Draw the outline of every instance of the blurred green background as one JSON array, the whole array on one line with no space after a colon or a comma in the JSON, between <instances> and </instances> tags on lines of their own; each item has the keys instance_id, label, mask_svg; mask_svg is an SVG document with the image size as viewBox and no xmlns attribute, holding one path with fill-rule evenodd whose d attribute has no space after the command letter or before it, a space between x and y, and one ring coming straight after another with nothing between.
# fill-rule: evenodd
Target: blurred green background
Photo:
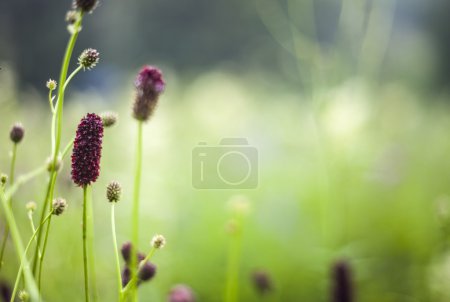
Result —
<instances>
[{"instance_id":1,"label":"blurred green background","mask_svg":"<svg viewBox=\"0 0 450 302\"><path fill-rule=\"evenodd\" d=\"M254 268L269 271L275 289L262 299L269 301L330 301L331 265L344 258L352 268L356 301L371 302L450 301L450 255L448 251L450 224L450 153L449 52L450 42L448 1L367 0L319 1L286 0L220 1L193 0L180 2L155 0L151 1L103 1L93 14L86 17L74 54L92 46L101 52L101 61L94 70L80 73L69 86L64 112L63 146L74 134L79 120L86 112L118 111L119 125L105 131L101 176L93 188L95 219L96 268L100 301L115 301L115 268L109 216L111 208L105 197L105 186L114 179L124 186L124 197L117 207L118 244L129 241L136 127L131 115L134 76L142 64L156 64L163 70L167 86L154 117L144 128L144 167L141 206L140 250L148 251L150 238L156 233L165 234L168 244L152 258L159 268L155 279L140 288L141 301L165 301L168 291L175 283L186 283L194 289L199 301L223 301L228 247L231 239L225 228L231 216L228 200L238 193L247 196L251 207L244 219L242 254L239 276L239 301L261 301L249 278ZM20 175L42 164L50 154L50 114L46 98L45 82L49 77L57 79L62 56L68 37L64 17L70 1L41 2L20 0L0 1L0 139L0 171L9 171L11 144L8 139L11 123L21 120L27 132L19 147L17 170ZM59 179L56 196L64 196L70 204L67 213L53 220L44 272L44 296L50 301L82 301L83 284L81 238L82 191L70 181L70 163L67 159ZM191 183L191 153L200 141L216 146L223 137L244 137L258 150L259 185L255 190L195 190ZM24 203L34 199L41 206L47 180L45 175L25 185L14 199L14 209L25 241L30 234ZM17 270L17 261L10 241L0 279L11 284Z\"/></svg>"}]
</instances>

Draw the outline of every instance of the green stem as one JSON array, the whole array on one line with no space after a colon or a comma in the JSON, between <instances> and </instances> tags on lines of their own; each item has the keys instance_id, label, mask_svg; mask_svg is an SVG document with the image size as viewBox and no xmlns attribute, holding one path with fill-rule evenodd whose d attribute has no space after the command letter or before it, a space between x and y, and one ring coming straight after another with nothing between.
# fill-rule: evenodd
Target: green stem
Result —
<instances>
[{"instance_id":1,"label":"green stem","mask_svg":"<svg viewBox=\"0 0 450 302\"><path fill-rule=\"evenodd\" d=\"M74 142L74 139L71 139L69 143L66 146L63 151L61 158L62 161L66 156L72 147Z\"/></svg>"},{"instance_id":2,"label":"green stem","mask_svg":"<svg viewBox=\"0 0 450 302\"><path fill-rule=\"evenodd\" d=\"M138 120L137 144L136 147L136 158L135 169L134 190L133 198L132 219L132 238L131 261L131 275L132 279L136 278L137 272L137 256L139 233L139 206L140 188L142 169L142 138L143 122ZM137 292L136 289L133 293L134 301L137 301Z\"/></svg>"},{"instance_id":3,"label":"green stem","mask_svg":"<svg viewBox=\"0 0 450 302\"><path fill-rule=\"evenodd\" d=\"M3 192L0 192L0 200L9 226L12 239L15 246L16 251L20 258L20 261L24 263L24 274L26 282L27 288L32 299L32 301L37 301L39 298L39 292L37 288L36 283L30 270L27 260L23 258L24 253L24 249L21 237L16 223L14 217Z\"/></svg>"},{"instance_id":4,"label":"green stem","mask_svg":"<svg viewBox=\"0 0 450 302\"><path fill-rule=\"evenodd\" d=\"M115 222L115 203L112 203L111 212L111 227L113 239L114 249L115 254L116 270L117 278L118 290L119 300L121 300L122 282L120 265L120 261L117 243L116 233Z\"/></svg>"},{"instance_id":5,"label":"green stem","mask_svg":"<svg viewBox=\"0 0 450 302\"><path fill-rule=\"evenodd\" d=\"M87 234L87 186L83 186L83 215L82 230L83 252L84 274L85 296L85 301L88 302L90 301L89 296L89 280L88 265L87 244L86 240Z\"/></svg>"},{"instance_id":6,"label":"green stem","mask_svg":"<svg viewBox=\"0 0 450 302\"><path fill-rule=\"evenodd\" d=\"M91 285L92 283L91 289L93 293L93 300L94 302L98 300L98 296L96 278L95 258L94 237L94 224L93 209L92 194L90 188L91 187L87 187L88 192L87 195L87 201L88 205L87 212L87 230L88 250L89 256L88 258L89 262L89 266L91 274Z\"/></svg>"},{"instance_id":7,"label":"green stem","mask_svg":"<svg viewBox=\"0 0 450 302\"><path fill-rule=\"evenodd\" d=\"M34 214L32 213L34 212L30 211L28 213L28 218L30 222L30 226L33 234L38 230L35 227L32 215ZM38 257L41 258L41 253L39 247L38 250ZM35 243L37 244L37 238L34 236ZM39 225L38 229L40 229L41 225Z\"/></svg>"},{"instance_id":8,"label":"green stem","mask_svg":"<svg viewBox=\"0 0 450 302\"><path fill-rule=\"evenodd\" d=\"M82 65L79 65L69 76L66 81L64 85L63 89L65 92L65 90L69 83L76 74L82 69Z\"/></svg>"},{"instance_id":9,"label":"green stem","mask_svg":"<svg viewBox=\"0 0 450 302\"><path fill-rule=\"evenodd\" d=\"M53 90L49 90L49 96L48 94L49 103L52 114L54 114L55 113L55 109L53 103L53 98L52 94Z\"/></svg>"},{"instance_id":10,"label":"green stem","mask_svg":"<svg viewBox=\"0 0 450 302\"><path fill-rule=\"evenodd\" d=\"M14 183L14 179L15 167L17 151L17 143L14 143L13 146L12 154L12 158L10 168L10 176L9 174L10 180L10 184L13 185ZM3 261L4 252L6 247L7 238L9 237L9 227L7 224L5 227L3 239L1 247L0 256L0 268L1 268ZM11 208L12 203L12 199L9 197L7 197L9 206Z\"/></svg>"},{"instance_id":11,"label":"green stem","mask_svg":"<svg viewBox=\"0 0 450 302\"><path fill-rule=\"evenodd\" d=\"M137 281L138 283L138 277L136 273L131 279L122 291L122 296L125 297L131 290L132 292L130 293L134 293L136 289ZM154 248L153 246L147 255L139 264L137 271L139 271L145 263L149 261L154 254L156 250L155 246Z\"/></svg>"},{"instance_id":12,"label":"green stem","mask_svg":"<svg viewBox=\"0 0 450 302\"><path fill-rule=\"evenodd\" d=\"M225 298L224 299L225 302L233 302L238 301L238 286L239 272L241 249L242 221L239 216L236 220L236 228L235 233L232 234L231 240L229 245L228 258L228 262L226 282Z\"/></svg>"},{"instance_id":13,"label":"green stem","mask_svg":"<svg viewBox=\"0 0 450 302\"><path fill-rule=\"evenodd\" d=\"M39 167L32 171L18 177L16 182L5 192L5 197L9 200L14 194L18 189L20 186L38 176L42 173L46 171L46 165L44 165Z\"/></svg>"},{"instance_id":14,"label":"green stem","mask_svg":"<svg viewBox=\"0 0 450 302\"><path fill-rule=\"evenodd\" d=\"M28 250L32 243L34 239L36 239L37 232L38 230L34 230L34 226L33 224L33 229L34 231L32 236L28 242L24 252L22 258L18 272L16 278L10 302L14 302L14 300L18 287L19 282L22 275L21 273L24 266L24 262L26 259L26 257ZM50 217L53 213L49 213L43 222L45 223ZM44 225L42 224L38 226L38 229L39 229Z\"/></svg>"}]
</instances>

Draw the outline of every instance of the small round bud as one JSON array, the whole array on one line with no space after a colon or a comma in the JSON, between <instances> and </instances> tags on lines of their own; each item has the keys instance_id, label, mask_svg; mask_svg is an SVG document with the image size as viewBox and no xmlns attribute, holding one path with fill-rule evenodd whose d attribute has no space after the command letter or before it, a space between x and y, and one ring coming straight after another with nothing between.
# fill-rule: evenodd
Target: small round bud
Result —
<instances>
[{"instance_id":1,"label":"small round bud","mask_svg":"<svg viewBox=\"0 0 450 302\"><path fill-rule=\"evenodd\" d=\"M101 119L102 117L103 126L106 127L110 127L116 124L118 119L118 114L114 112L108 112L110 111L100 114Z\"/></svg>"},{"instance_id":2,"label":"small round bud","mask_svg":"<svg viewBox=\"0 0 450 302\"><path fill-rule=\"evenodd\" d=\"M99 53L96 49L88 48L82 52L78 59L79 65L80 65L85 69L90 69L96 66L96 65L99 61Z\"/></svg>"},{"instance_id":3,"label":"small round bud","mask_svg":"<svg viewBox=\"0 0 450 302\"><path fill-rule=\"evenodd\" d=\"M36 210L37 206L36 202L32 201L29 201L26 205L26 207L27 211L32 212L34 212Z\"/></svg>"},{"instance_id":4,"label":"small round bud","mask_svg":"<svg viewBox=\"0 0 450 302\"><path fill-rule=\"evenodd\" d=\"M98 1L96 0L74 0L73 5L75 9L79 9L81 11L85 13L90 13L94 10L98 3Z\"/></svg>"},{"instance_id":5,"label":"small round bud","mask_svg":"<svg viewBox=\"0 0 450 302\"><path fill-rule=\"evenodd\" d=\"M68 205L67 204L66 200L62 198L58 198L53 201L53 214L57 216L61 215L64 212Z\"/></svg>"},{"instance_id":6,"label":"small round bud","mask_svg":"<svg viewBox=\"0 0 450 302\"><path fill-rule=\"evenodd\" d=\"M122 282L122 286L123 288L128 284L131 279L131 271L129 267L127 265L122 271L121 276Z\"/></svg>"},{"instance_id":7,"label":"small round bud","mask_svg":"<svg viewBox=\"0 0 450 302\"><path fill-rule=\"evenodd\" d=\"M126 263L129 263L131 259L131 254L132 246L131 242L128 241L123 244L121 248L121 253L123 258Z\"/></svg>"},{"instance_id":8,"label":"small round bud","mask_svg":"<svg viewBox=\"0 0 450 302\"><path fill-rule=\"evenodd\" d=\"M16 144L21 142L23 138L24 134L24 127L19 123L15 123L11 129L10 134L10 140Z\"/></svg>"},{"instance_id":9,"label":"small round bud","mask_svg":"<svg viewBox=\"0 0 450 302\"><path fill-rule=\"evenodd\" d=\"M136 95L135 100L133 104L133 116L136 120L141 121L147 121L150 117L154 111L157 105L159 97L165 89L165 82L163 78L162 72L157 68L152 66L144 66L140 71L137 76L135 81Z\"/></svg>"},{"instance_id":10,"label":"small round bud","mask_svg":"<svg viewBox=\"0 0 450 302\"><path fill-rule=\"evenodd\" d=\"M118 202L120 199L122 191L121 185L117 182L116 181L111 181L107 187L107 190L106 195L109 202Z\"/></svg>"},{"instance_id":11,"label":"small round bud","mask_svg":"<svg viewBox=\"0 0 450 302\"><path fill-rule=\"evenodd\" d=\"M264 271L260 270L256 271L254 271L251 277L252 280L255 288L260 294L265 294L271 291L273 287L272 282L268 273Z\"/></svg>"},{"instance_id":12,"label":"small round bud","mask_svg":"<svg viewBox=\"0 0 450 302\"><path fill-rule=\"evenodd\" d=\"M142 265L140 265L138 273L138 276L139 280L144 281L144 282L149 280L153 278L155 276L156 272L156 266L150 262L147 262Z\"/></svg>"},{"instance_id":13,"label":"small round bud","mask_svg":"<svg viewBox=\"0 0 450 302\"><path fill-rule=\"evenodd\" d=\"M190 287L182 284L178 284L173 287L172 288L169 293L168 300L168 302L195 302L196 300L194 293Z\"/></svg>"},{"instance_id":14,"label":"small round bud","mask_svg":"<svg viewBox=\"0 0 450 302\"><path fill-rule=\"evenodd\" d=\"M26 302L30 301L30 296L27 291L23 290L22 290L18 293L18 297L21 302Z\"/></svg>"},{"instance_id":15,"label":"small round bud","mask_svg":"<svg viewBox=\"0 0 450 302\"><path fill-rule=\"evenodd\" d=\"M73 10L68 10L65 17L65 21L70 25L73 25L78 19L79 15L77 11Z\"/></svg>"},{"instance_id":16,"label":"small round bud","mask_svg":"<svg viewBox=\"0 0 450 302\"><path fill-rule=\"evenodd\" d=\"M151 241L151 245L156 249L158 249L163 248L166 243L166 240L164 236L160 235L155 235L152 239Z\"/></svg>"},{"instance_id":17,"label":"small round bud","mask_svg":"<svg viewBox=\"0 0 450 302\"><path fill-rule=\"evenodd\" d=\"M57 171L55 172L59 172L62 170L63 162L60 156L58 156L56 164L54 165L53 161L53 157L49 157L47 160L47 171L51 173L52 172L55 170Z\"/></svg>"},{"instance_id":18,"label":"small round bud","mask_svg":"<svg viewBox=\"0 0 450 302\"><path fill-rule=\"evenodd\" d=\"M0 182L3 186L4 185L7 183L8 179L8 175L4 174L1 174L0 177Z\"/></svg>"},{"instance_id":19,"label":"small round bud","mask_svg":"<svg viewBox=\"0 0 450 302\"><path fill-rule=\"evenodd\" d=\"M55 80L51 79L49 79L46 83L46 87L50 90L55 90L57 86L57 82Z\"/></svg>"}]
</instances>

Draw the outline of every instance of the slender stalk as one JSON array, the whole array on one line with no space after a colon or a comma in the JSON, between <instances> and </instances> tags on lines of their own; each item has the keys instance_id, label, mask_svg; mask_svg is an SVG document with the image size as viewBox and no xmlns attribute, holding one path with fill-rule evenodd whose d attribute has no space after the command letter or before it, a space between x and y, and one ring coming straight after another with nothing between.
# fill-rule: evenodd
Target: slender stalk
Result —
<instances>
[{"instance_id":1,"label":"slender stalk","mask_svg":"<svg viewBox=\"0 0 450 302\"><path fill-rule=\"evenodd\" d=\"M18 287L19 282L22 275L21 273L24 266L24 262L26 259L26 257L28 250L32 243L36 238L37 232L38 230L34 230L33 235L32 236L28 242L23 254L19 269L17 274L10 302L14 302L15 297ZM53 213L49 213L43 222L45 223L50 217ZM38 229L39 229L44 225L42 224L38 226ZM33 229L34 229L34 225L33 224Z\"/></svg>"},{"instance_id":2,"label":"slender stalk","mask_svg":"<svg viewBox=\"0 0 450 302\"><path fill-rule=\"evenodd\" d=\"M224 301L227 302L233 302L238 301L238 289L239 270L241 250L242 223L242 222L239 216L236 220L236 230L231 235L231 240L229 244L228 257L228 263L226 281L226 285Z\"/></svg>"},{"instance_id":3,"label":"slender stalk","mask_svg":"<svg viewBox=\"0 0 450 302\"><path fill-rule=\"evenodd\" d=\"M24 263L24 277L26 281L27 288L32 299L32 301L37 301L39 298L39 292L32 274L28 265L28 261L23 258L24 253L24 249L21 237L14 217L3 192L0 192L0 201L4 211L8 224L10 228L11 237L15 246L16 251L19 256L20 261Z\"/></svg>"},{"instance_id":4,"label":"slender stalk","mask_svg":"<svg viewBox=\"0 0 450 302\"><path fill-rule=\"evenodd\" d=\"M116 234L115 221L115 203L112 203L111 212L111 226L113 241L115 256L116 268L117 280L118 290L119 300L121 300L122 292L121 294L122 288L122 281L120 265L119 254L118 250Z\"/></svg>"},{"instance_id":5,"label":"slender stalk","mask_svg":"<svg viewBox=\"0 0 450 302\"><path fill-rule=\"evenodd\" d=\"M17 143L14 143L13 146L12 154L12 158L10 168L10 172L9 176L10 180L10 184L13 185L14 183L16 157L17 153ZM9 225L6 225L5 227L3 239L1 247L0 256L0 268L1 268L3 261L4 252L6 247L7 238L9 237ZM12 199L8 196L8 202L10 209L12 204Z\"/></svg>"},{"instance_id":6,"label":"slender stalk","mask_svg":"<svg viewBox=\"0 0 450 302\"><path fill-rule=\"evenodd\" d=\"M137 287L136 286L138 281L138 277L136 273L131 279L122 291L122 296L125 297L131 291L132 295L135 292ZM157 248L153 247L151 249L145 258L139 264L137 271L139 271L146 262L150 260L154 253L155 253L156 249Z\"/></svg>"},{"instance_id":7,"label":"slender stalk","mask_svg":"<svg viewBox=\"0 0 450 302\"><path fill-rule=\"evenodd\" d=\"M53 103L53 99L54 99L52 95L53 89L52 91L50 88L48 97L50 108L53 115L55 113L55 109Z\"/></svg>"},{"instance_id":8,"label":"slender stalk","mask_svg":"<svg viewBox=\"0 0 450 302\"><path fill-rule=\"evenodd\" d=\"M61 158L62 161L66 156L72 147L74 142L74 139L71 139L69 143L66 146L63 151Z\"/></svg>"},{"instance_id":9,"label":"slender stalk","mask_svg":"<svg viewBox=\"0 0 450 302\"><path fill-rule=\"evenodd\" d=\"M37 230L35 227L32 215L33 212L32 211L28 211L28 215L27 215L30 222L30 226L33 234L38 231ZM39 247L38 250L38 257L41 258L41 253ZM35 235L33 235L35 243L37 244L37 239ZM40 229L40 226L38 226L38 229Z\"/></svg>"},{"instance_id":10,"label":"slender stalk","mask_svg":"<svg viewBox=\"0 0 450 302\"><path fill-rule=\"evenodd\" d=\"M87 244L86 240L87 234L87 186L83 186L83 215L82 230L83 252L84 274L85 296L85 301L88 302L90 301L89 294L89 280L88 265Z\"/></svg>"},{"instance_id":11,"label":"slender stalk","mask_svg":"<svg viewBox=\"0 0 450 302\"><path fill-rule=\"evenodd\" d=\"M142 169L142 136L143 122L138 120L137 142L136 149L135 178L134 183L133 205L132 212L132 238L131 261L131 265L130 270L132 279L137 277L137 256L139 233L139 206L140 188ZM133 299L137 302L137 292L135 289L133 292Z\"/></svg>"},{"instance_id":12,"label":"slender stalk","mask_svg":"<svg viewBox=\"0 0 450 302\"><path fill-rule=\"evenodd\" d=\"M66 81L64 85L63 91L64 89L64 92L69 83L76 74L82 69L82 65L79 65L69 76Z\"/></svg>"},{"instance_id":13,"label":"slender stalk","mask_svg":"<svg viewBox=\"0 0 450 302\"><path fill-rule=\"evenodd\" d=\"M91 274L91 290L93 293L93 300L94 302L98 300L98 296L96 278L95 258L94 235L94 228L93 207L92 196L90 187L87 187L88 192L87 193L87 201L88 205L87 210L87 235L89 259L89 266Z\"/></svg>"}]
</instances>

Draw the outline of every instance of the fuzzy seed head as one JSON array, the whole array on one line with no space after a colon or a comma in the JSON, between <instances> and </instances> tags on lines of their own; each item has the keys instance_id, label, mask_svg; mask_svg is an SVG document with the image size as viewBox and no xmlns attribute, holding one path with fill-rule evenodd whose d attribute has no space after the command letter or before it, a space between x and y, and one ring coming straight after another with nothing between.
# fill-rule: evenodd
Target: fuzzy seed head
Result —
<instances>
[{"instance_id":1,"label":"fuzzy seed head","mask_svg":"<svg viewBox=\"0 0 450 302\"><path fill-rule=\"evenodd\" d=\"M268 273L264 271L260 270L256 270L258 271L254 271L251 277L254 286L257 291L261 294L265 294L271 291L273 287L271 279Z\"/></svg>"},{"instance_id":2,"label":"fuzzy seed head","mask_svg":"<svg viewBox=\"0 0 450 302\"><path fill-rule=\"evenodd\" d=\"M150 262L149 261L139 266L138 276L139 280L144 282L147 281L148 281L154 277L156 273L156 266Z\"/></svg>"},{"instance_id":3,"label":"fuzzy seed head","mask_svg":"<svg viewBox=\"0 0 450 302\"><path fill-rule=\"evenodd\" d=\"M82 118L78 127L75 138L72 156L72 172L71 170L72 180L79 186L86 186L96 181L99 175L103 133L103 125L102 120L97 114L88 114Z\"/></svg>"},{"instance_id":4,"label":"fuzzy seed head","mask_svg":"<svg viewBox=\"0 0 450 302\"><path fill-rule=\"evenodd\" d=\"M49 79L46 83L46 87L50 90L55 90L57 86L57 82L55 80L51 79Z\"/></svg>"},{"instance_id":5,"label":"fuzzy seed head","mask_svg":"<svg viewBox=\"0 0 450 302\"><path fill-rule=\"evenodd\" d=\"M82 69L88 69L88 70L96 66L96 65L99 61L100 55L98 51L94 49L90 48L88 48L82 52L78 59L78 63L84 68Z\"/></svg>"},{"instance_id":6,"label":"fuzzy seed head","mask_svg":"<svg viewBox=\"0 0 450 302\"><path fill-rule=\"evenodd\" d=\"M121 196L122 190L121 186L118 182L114 181L111 181L107 187L107 190L106 195L109 202L115 202L115 203L119 201Z\"/></svg>"},{"instance_id":7,"label":"fuzzy seed head","mask_svg":"<svg viewBox=\"0 0 450 302\"><path fill-rule=\"evenodd\" d=\"M85 13L91 13L96 7L98 3L98 1L96 0L74 0L73 5L74 8L79 10Z\"/></svg>"},{"instance_id":8,"label":"fuzzy seed head","mask_svg":"<svg viewBox=\"0 0 450 302\"><path fill-rule=\"evenodd\" d=\"M331 302L350 302L354 301L353 298L352 281L351 272L349 264L345 261L336 262L332 268L332 285Z\"/></svg>"},{"instance_id":9,"label":"fuzzy seed head","mask_svg":"<svg viewBox=\"0 0 450 302\"><path fill-rule=\"evenodd\" d=\"M4 174L1 174L0 177L0 182L3 186L7 183L8 179L8 175Z\"/></svg>"},{"instance_id":10,"label":"fuzzy seed head","mask_svg":"<svg viewBox=\"0 0 450 302\"><path fill-rule=\"evenodd\" d=\"M57 198L53 201L52 206L53 204L53 214L57 216L61 215L66 209L68 206L68 205L65 199L61 198Z\"/></svg>"},{"instance_id":11,"label":"fuzzy seed head","mask_svg":"<svg viewBox=\"0 0 450 302\"><path fill-rule=\"evenodd\" d=\"M116 124L118 119L118 115L117 113L108 111L109 112L105 112L100 115L102 119L103 123L103 126L107 128L110 127L111 127Z\"/></svg>"},{"instance_id":12,"label":"fuzzy seed head","mask_svg":"<svg viewBox=\"0 0 450 302\"><path fill-rule=\"evenodd\" d=\"M23 290L22 290L18 293L18 297L21 302L26 302L30 301L30 296L27 291Z\"/></svg>"},{"instance_id":13,"label":"fuzzy seed head","mask_svg":"<svg viewBox=\"0 0 450 302\"><path fill-rule=\"evenodd\" d=\"M151 245L156 249L160 249L163 248L166 243L166 240L164 236L158 234L153 237L151 241Z\"/></svg>"},{"instance_id":14,"label":"fuzzy seed head","mask_svg":"<svg viewBox=\"0 0 450 302\"><path fill-rule=\"evenodd\" d=\"M36 202L32 201L29 201L26 205L26 210L29 212L34 212L36 210L37 206Z\"/></svg>"},{"instance_id":15,"label":"fuzzy seed head","mask_svg":"<svg viewBox=\"0 0 450 302\"><path fill-rule=\"evenodd\" d=\"M17 123L13 125L10 131L10 138L12 142L16 144L21 142L23 138L24 134L24 128L21 123Z\"/></svg>"},{"instance_id":16,"label":"fuzzy seed head","mask_svg":"<svg viewBox=\"0 0 450 302\"><path fill-rule=\"evenodd\" d=\"M147 121L150 117L155 109L160 95L165 89L165 83L162 76L162 73L159 69L152 66L144 66L140 71L135 81L136 95L135 100L133 106L133 116L136 120L143 121Z\"/></svg>"},{"instance_id":17,"label":"fuzzy seed head","mask_svg":"<svg viewBox=\"0 0 450 302\"><path fill-rule=\"evenodd\" d=\"M170 302L195 302L196 300L195 296L193 291L189 286L181 284L180 284L173 286L169 293L168 300Z\"/></svg>"},{"instance_id":18,"label":"fuzzy seed head","mask_svg":"<svg viewBox=\"0 0 450 302\"><path fill-rule=\"evenodd\" d=\"M70 25L73 25L78 19L79 15L77 11L73 10L68 10L65 17L65 21Z\"/></svg>"}]
</instances>

